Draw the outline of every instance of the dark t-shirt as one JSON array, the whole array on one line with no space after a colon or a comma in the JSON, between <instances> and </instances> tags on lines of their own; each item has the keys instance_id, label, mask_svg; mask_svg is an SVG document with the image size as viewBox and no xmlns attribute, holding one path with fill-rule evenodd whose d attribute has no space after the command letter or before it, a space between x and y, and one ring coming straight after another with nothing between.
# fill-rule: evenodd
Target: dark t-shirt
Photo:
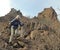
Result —
<instances>
[{"instance_id":1,"label":"dark t-shirt","mask_svg":"<svg viewBox=\"0 0 60 50\"><path fill-rule=\"evenodd\" d=\"M19 24L21 27L23 25L20 21L16 19L16 21L15 19L12 23L11 21L11 27L12 25L14 29L17 29Z\"/></svg>"}]
</instances>

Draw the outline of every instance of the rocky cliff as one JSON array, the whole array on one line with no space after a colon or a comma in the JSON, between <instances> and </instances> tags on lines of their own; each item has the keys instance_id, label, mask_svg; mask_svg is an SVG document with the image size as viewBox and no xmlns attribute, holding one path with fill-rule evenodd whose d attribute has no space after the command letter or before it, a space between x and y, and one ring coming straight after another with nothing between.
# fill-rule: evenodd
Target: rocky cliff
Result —
<instances>
[{"instance_id":1,"label":"rocky cliff","mask_svg":"<svg viewBox=\"0 0 60 50\"><path fill-rule=\"evenodd\" d=\"M43 18L50 18L52 20L57 20L57 15L55 11L52 7L48 8L45 8L44 11L43 11L40 13L38 13L38 17L40 20L41 16Z\"/></svg>"},{"instance_id":2,"label":"rocky cliff","mask_svg":"<svg viewBox=\"0 0 60 50\"><path fill-rule=\"evenodd\" d=\"M34 18L30 18L23 16L23 15L19 10L17 11L16 9L12 8L10 12L6 15L2 17L0 17L0 50L60 50L60 24L57 18L57 14L53 8L52 7L48 8L45 8L40 14L39 12L37 17L35 16ZM19 27L19 34L15 39L15 36L11 44L9 44L8 39L9 41L10 33L9 22L13 19L14 19L17 14L19 14L21 18L20 20L23 24L24 22L24 27L23 25L20 29Z\"/></svg>"}]
</instances>

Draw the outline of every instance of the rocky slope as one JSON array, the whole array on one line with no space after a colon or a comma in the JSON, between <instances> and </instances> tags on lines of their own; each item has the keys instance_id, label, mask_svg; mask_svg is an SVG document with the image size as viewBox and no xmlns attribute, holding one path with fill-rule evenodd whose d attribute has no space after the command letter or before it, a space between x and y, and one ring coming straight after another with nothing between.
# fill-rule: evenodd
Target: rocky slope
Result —
<instances>
[{"instance_id":1,"label":"rocky slope","mask_svg":"<svg viewBox=\"0 0 60 50\"><path fill-rule=\"evenodd\" d=\"M38 14L37 18L36 16L33 18L28 18L24 16L23 15L18 9L18 11L13 8L11 10L8 14L2 17L0 17L0 50L60 50L60 24L57 18L57 14L53 8L51 7L49 8L45 8L43 11L43 12L38 13ZM21 17L20 16L21 19L20 20L23 24L24 22L24 27L23 25L20 29L19 27L19 34L15 39L15 36L11 44L9 44L8 40L9 42L10 32L9 23L14 17L15 19L15 17L18 13Z\"/></svg>"}]
</instances>

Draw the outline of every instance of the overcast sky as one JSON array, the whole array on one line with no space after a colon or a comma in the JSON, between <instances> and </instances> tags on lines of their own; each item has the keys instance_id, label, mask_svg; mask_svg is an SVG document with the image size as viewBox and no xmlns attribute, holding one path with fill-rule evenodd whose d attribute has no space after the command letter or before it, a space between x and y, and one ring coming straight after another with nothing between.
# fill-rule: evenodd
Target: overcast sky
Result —
<instances>
[{"instance_id":1,"label":"overcast sky","mask_svg":"<svg viewBox=\"0 0 60 50\"><path fill-rule=\"evenodd\" d=\"M0 0L0 16L3 16L9 12L11 7L11 0Z\"/></svg>"},{"instance_id":2,"label":"overcast sky","mask_svg":"<svg viewBox=\"0 0 60 50\"><path fill-rule=\"evenodd\" d=\"M60 8L60 0L0 0L0 17L2 13L2 16L5 12L5 14L9 12L7 11L10 11L10 8L14 8L21 11L23 14L23 15L30 16L31 16L31 17L36 15L40 12L43 11L44 8L47 8L52 6L55 10L57 13L58 14L60 14L60 10L59 12ZM2 11L3 10L5 11Z\"/></svg>"}]
</instances>

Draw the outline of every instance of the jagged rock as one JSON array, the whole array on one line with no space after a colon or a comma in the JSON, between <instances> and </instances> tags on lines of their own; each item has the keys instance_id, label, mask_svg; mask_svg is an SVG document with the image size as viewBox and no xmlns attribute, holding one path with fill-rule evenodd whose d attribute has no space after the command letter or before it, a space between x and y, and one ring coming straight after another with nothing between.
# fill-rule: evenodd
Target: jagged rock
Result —
<instances>
[{"instance_id":1,"label":"jagged rock","mask_svg":"<svg viewBox=\"0 0 60 50\"><path fill-rule=\"evenodd\" d=\"M17 12L17 10L13 8L12 8L10 12L11 14L15 12Z\"/></svg>"},{"instance_id":2,"label":"jagged rock","mask_svg":"<svg viewBox=\"0 0 60 50\"><path fill-rule=\"evenodd\" d=\"M45 24L39 24L37 27L38 30L45 30L49 31L49 27Z\"/></svg>"},{"instance_id":3,"label":"jagged rock","mask_svg":"<svg viewBox=\"0 0 60 50\"><path fill-rule=\"evenodd\" d=\"M1 48L0 49L1 50L7 50L9 49Z\"/></svg>"},{"instance_id":4,"label":"jagged rock","mask_svg":"<svg viewBox=\"0 0 60 50\"><path fill-rule=\"evenodd\" d=\"M37 30L33 30L30 34L31 39L35 39L40 32Z\"/></svg>"},{"instance_id":5,"label":"jagged rock","mask_svg":"<svg viewBox=\"0 0 60 50\"><path fill-rule=\"evenodd\" d=\"M30 35L29 35L25 38L27 39L31 39Z\"/></svg>"},{"instance_id":6,"label":"jagged rock","mask_svg":"<svg viewBox=\"0 0 60 50\"><path fill-rule=\"evenodd\" d=\"M4 40L3 42L3 39L0 39L0 48L6 48L7 44Z\"/></svg>"},{"instance_id":7,"label":"jagged rock","mask_svg":"<svg viewBox=\"0 0 60 50\"><path fill-rule=\"evenodd\" d=\"M44 11L38 14L38 19L43 18L49 18L53 20L57 20L57 14L53 8L51 7L49 8L45 8Z\"/></svg>"},{"instance_id":8,"label":"jagged rock","mask_svg":"<svg viewBox=\"0 0 60 50\"><path fill-rule=\"evenodd\" d=\"M19 9L18 12L16 9L12 8L11 11L6 15L12 15L13 16L19 14L22 18L22 14Z\"/></svg>"},{"instance_id":9,"label":"jagged rock","mask_svg":"<svg viewBox=\"0 0 60 50\"><path fill-rule=\"evenodd\" d=\"M14 42L13 47L17 47L17 45L19 44L15 43Z\"/></svg>"},{"instance_id":10,"label":"jagged rock","mask_svg":"<svg viewBox=\"0 0 60 50\"><path fill-rule=\"evenodd\" d=\"M18 44L23 48L26 44L24 42L18 41Z\"/></svg>"}]
</instances>

